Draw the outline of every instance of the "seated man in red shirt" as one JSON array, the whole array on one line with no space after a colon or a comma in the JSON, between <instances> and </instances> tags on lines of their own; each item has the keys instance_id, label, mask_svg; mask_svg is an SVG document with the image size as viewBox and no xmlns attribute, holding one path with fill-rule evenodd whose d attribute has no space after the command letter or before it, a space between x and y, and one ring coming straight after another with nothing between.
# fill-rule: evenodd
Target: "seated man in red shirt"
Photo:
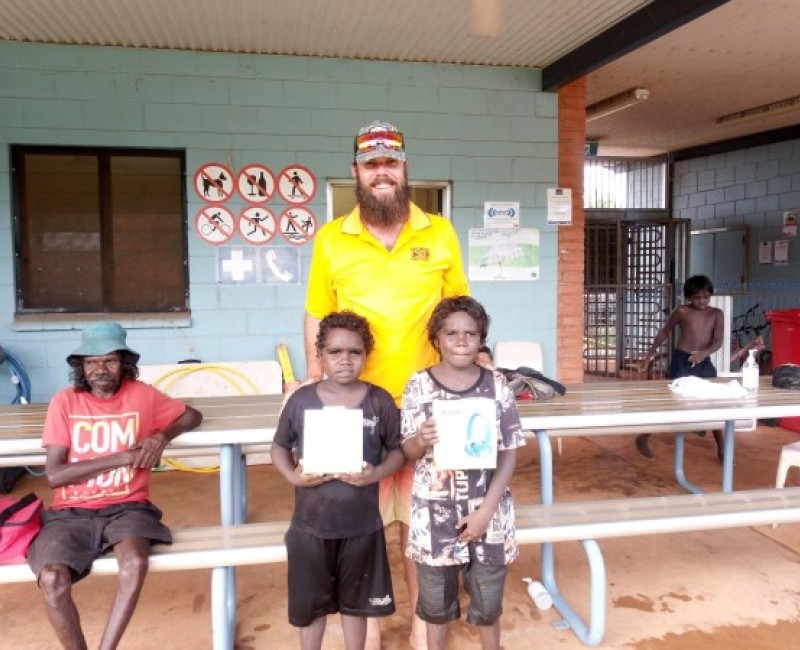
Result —
<instances>
[{"instance_id":1,"label":"seated man in red shirt","mask_svg":"<svg viewBox=\"0 0 800 650\"><path fill-rule=\"evenodd\" d=\"M104 650L116 648L133 614L148 568L149 549L152 543L172 543L169 529L160 521L162 512L149 501L150 470L159 464L163 450L174 437L199 425L202 419L200 412L138 380L138 354L126 345L126 331L115 322L105 321L92 324L83 331L81 345L68 357L73 385L57 393L49 404L41 444L47 449L46 476L54 491L51 507L43 513L43 528L29 550L29 562L43 591L48 617L63 647L80 650L87 647L72 594L72 584L88 575L95 558L112 548L119 564L119 584L99 647Z\"/></svg>"}]
</instances>

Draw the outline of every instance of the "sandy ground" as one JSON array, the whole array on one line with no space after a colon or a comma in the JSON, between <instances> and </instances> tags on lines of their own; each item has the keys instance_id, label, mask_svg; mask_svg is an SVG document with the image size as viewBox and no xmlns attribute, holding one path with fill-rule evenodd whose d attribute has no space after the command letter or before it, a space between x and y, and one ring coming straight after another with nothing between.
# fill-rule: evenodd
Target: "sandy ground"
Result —
<instances>
[{"instance_id":1,"label":"sandy ground","mask_svg":"<svg viewBox=\"0 0 800 650\"><path fill-rule=\"evenodd\" d=\"M800 631L800 524L776 528L751 528L606 540L601 542L608 576L607 633L600 647L645 650L709 649L744 650L799 647ZM555 458L556 500L616 498L674 493L679 489L672 478L672 438L667 435L653 438L657 461L649 462L636 455L631 436L565 439L563 455ZM150 574L135 616L120 647L132 649L211 648L209 571ZM238 649L292 648L298 646L296 632L286 621L285 564L238 569ZM539 547L526 546L510 571L506 588L501 642L505 649L552 648L570 650L584 647L570 631L553 628L559 617L555 610L540 612L528 597L522 577L539 577ZM219 508L217 475L165 471L154 476L153 497L172 527L217 523ZM58 647L48 623L35 585L2 585L0 649L41 649ZM797 433L761 425L756 432L737 434L736 489L772 486L781 445L797 440ZM293 492L270 466L250 467L250 521L289 518ZM74 589L90 648L97 646L116 583L113 577L89 577ZM399 612L383 621L383 648L407 648L410 623L408 599L402 575L396 527L387 530ZM579 544L562 544L557 547L558 577L563 590L583 616L588 613L587 565ZM721 474L711 437L689 437L686 474L696 484L711 491L719 490ZM519 503L538 500L538 454L533 444L520 452L512 488ZM463 622L453 624L448 648L480 648L477 633ZM324 648L332 650L344 648L339 620L330 617ZM42 479L26 478L17 485L16 495L32 489L43 496L49 493ZM798 484L796 472L788 482Z\"/></svg>"}]
</instances>

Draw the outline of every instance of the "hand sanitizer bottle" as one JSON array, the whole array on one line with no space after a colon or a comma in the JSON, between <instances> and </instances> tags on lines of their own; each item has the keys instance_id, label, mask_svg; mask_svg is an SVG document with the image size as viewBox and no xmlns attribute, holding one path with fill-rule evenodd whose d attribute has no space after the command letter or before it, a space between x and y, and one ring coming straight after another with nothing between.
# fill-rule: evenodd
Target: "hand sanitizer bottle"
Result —
<instances>
[{"instance_id":1,"label":"hand sanitizer bottle","mask_svg":"<svg viewBox=\"0 0 800 650\"><path fill-rule=\"evenodd\" d=\"M548 610L553 606L553 602L552 598L540 581L533 580L530 578L523 578L523 581L528 584L527 591L529 595L536 605L539 610Z\"/></svg>"},{"instance_id":2,"label":"hand sanitizer bottle","mask_svg":"<svg viewBox=\"0 0 800 650\"><path fill-rule=\"evenodd\" d=\"M751 348L749 355L742 368L742 386L749 392L755 392L758 390L759 382L759 366L755 358L756 350Z\"/></svg>"}]
</instances>

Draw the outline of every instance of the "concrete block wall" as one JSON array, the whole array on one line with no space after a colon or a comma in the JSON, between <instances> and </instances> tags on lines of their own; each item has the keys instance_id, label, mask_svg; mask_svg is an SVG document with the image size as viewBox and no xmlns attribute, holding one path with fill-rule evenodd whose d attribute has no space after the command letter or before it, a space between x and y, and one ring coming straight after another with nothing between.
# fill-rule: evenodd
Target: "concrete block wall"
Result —
<instances>
[{"instance_id":1,"label":"concrete block wall","mask_svg":"<svg viewBox=\"0 0 800 650\"><path fill-rule=\"evenodd\" d=\"M32 144L116 147L178 148L186 151L191 320L148 318L121 320L130 329L129 342L148 364L171 363L190 357L209 362L274 358L276 343L287 343L297 374L303 376L302 317L306 286L216 285L214 247L202 242L193 232L193 218L203 204L193 189L194 171L205 162L221 162L236 170L249 163L263 163L276 173L288 165L304 165L317 176L318 190L309 207L322 223L326 214L325 179L349 177L352 137L360 126L380 117L396 123L406 134L410 179L452 181L452 217L466 254L468 228L481 227L484 200L520 201L523 227L539 227L541 239L541 278L538 282L474 283L473 293L494 315L490 340L536 338L545 348L545 373L556 375L557 229L546 224L546 189L558 183L558 96L540 91L540 72L535 70L136 49L45 45L0 42L0 342L22 360L31 376L35 401L44 401L66 382L65 356L77 345L82 319L65 317L23 323L15 317L13 226L9 145ZM8 401L12 391L0 366L0 403ZM302 275L306 277L312 245L301 250ZM236 214L242 206L232 200L229 206Z\"/></svg>"},{"instance_id":2,"label":"concrete block wall","mask_svg":"<svg viewBox=\"0 0 800 650\"><path fill-rule=\"evenodd\" d=\"M758 242L780 240L784 211L800 212L800 139L677 162L674 169L673 205L675 217L690 219L692 230L748 226L749 231L748 256L748 278L750 283L796 281L800 276L800 240L792 237L789 241L789 264L784 266L758 264Z\"/></svg>"}]
</instances>

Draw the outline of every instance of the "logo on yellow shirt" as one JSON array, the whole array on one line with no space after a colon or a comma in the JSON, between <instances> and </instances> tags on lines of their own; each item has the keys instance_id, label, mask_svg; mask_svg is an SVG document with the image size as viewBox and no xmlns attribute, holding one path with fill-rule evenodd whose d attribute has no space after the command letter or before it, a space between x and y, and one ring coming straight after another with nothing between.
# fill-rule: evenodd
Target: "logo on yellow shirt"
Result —
<instances>
[{"instance_id":1,"label":"logo on yellow shirt","mask_svg":"<svg viewBox=\"0 0 800 650\"><path fill-rule=\"evenodd\" d=\"M425 248L418 247L411 249L411 261L428 261L430 258L430 248Z\"/></svg>"}]
</instances>

